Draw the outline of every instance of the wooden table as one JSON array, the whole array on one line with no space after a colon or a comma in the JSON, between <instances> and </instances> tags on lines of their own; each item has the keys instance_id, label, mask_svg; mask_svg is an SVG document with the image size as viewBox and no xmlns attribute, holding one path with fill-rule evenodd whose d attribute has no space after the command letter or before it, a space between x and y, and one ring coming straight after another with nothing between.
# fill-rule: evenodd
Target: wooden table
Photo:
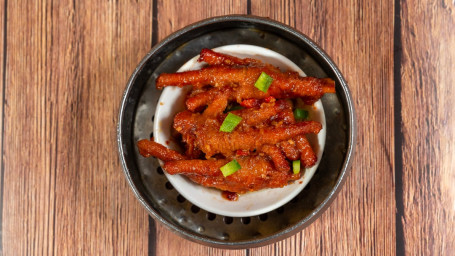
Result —
<instances>
[{"instance_id":1,"label":"wooden table","mask_svg":"<svg viewBox=\"0 0 455 256\"><path fill-rule=\"evenodd\" d=\"M453 0L339 1L277 1L273 4L265 0L197 1L192 0L172 1L26 1L0 0L0 12L1 132L0 248L4 255L80 254L89 255L369 255L453 255L455 248L455 109L455 4ZM314 40L333 58L348 81L357 111L358 144L351 174L341 192L328 210L313 224L293 237L265 247L233 251L210 248L184 240L154 221L135 198L123 175L117 154L116 127L119 105L127 80L137 64L152 46L171 33L189 24L205 18L224 14L250 14L269 17L294 27Z\"/></svg>"}]
</instances>

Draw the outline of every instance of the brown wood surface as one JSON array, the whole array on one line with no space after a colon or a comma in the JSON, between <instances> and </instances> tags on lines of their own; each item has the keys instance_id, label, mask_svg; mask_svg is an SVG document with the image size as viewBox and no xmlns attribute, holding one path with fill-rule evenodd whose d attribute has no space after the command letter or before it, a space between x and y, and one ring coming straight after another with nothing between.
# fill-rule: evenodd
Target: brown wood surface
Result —
<instances>
[{"instance_id":1,"label":"brown wood surface","mask_svg":"<svg viewBox=\"0 0 455 256\"><path fill-rule=\"evenodd\" d=\"M157 10L158 26L157 33L159 41L171 33L187 25L209 17L231 14L246 14L247 8L246 1L237 0L229 1L217 1L217 4L211 4L213 1L208 0L204 1L198 1L187 0L183 1L158 1ZM176 235L160 224L157 225L156 244L156 255L245 255L245 250L233 250L229 251L211 248L188 241ZM193 10L190 14L182 15L182 10Z\"/></svg>"},{"instance_id":2,"label":"brown wood surface","mask_svg":"<svg viewBox=\"0 0 455 256\"><path fill-rule=\"evenodd\" d=\"M331 206L315 223L301 232L301 237L292 237L276 245L252 250L252 255L268 255L274 252L284 251L284 255L329 255L335 252L345 255L368 255L374 253L380 255L392 255L395 251L395 214L394 186L393 178L394 166L393 151L393 71L393 40L380 40L393 37L393 3L389 1L373 1L360 5L355 1L317 1L307 4L291 1L276 2L271 5L266 1L252 1L252 13L273 18L295 27L316 41L336 62L349 84L357 113L358 142L356 152L368 152L368 158L363 154L357 154L354 160L351 174L343 189ZM294 253L295 244L302 244L300 252ZM341 7L341 11L333 6Z\"/></svg>"},{"instance_id":3,"label":"brown wood surface","mask_svg":"<svg viewBox=\"0 0 455 256\"><path fill-rule=\"evenodd\" d=\"M449 0L435 1L289 1L240 0L222 1L163 1L23 1L1 0L0 5L0 57L1 91L0 117L2 149L0 191L0 253L6 255L64 255L68 254L101 255L400 255L451 255L455 250L455 171L455 145L454 89L455 79L455 3ZM209 248L186 240L174 234L148 216L129 188L121 170L116 147L116 127L119 104L126 82L135 67L152 45L171 33L193 22L218 15L247 13L269 17L287 24L306 34L316 42L333 58L349 83L357 113L358 144L351 174L337 198L326 212L310 226L294 236L272 245L246 250L226 250Z\"/></svg>"},{"instance_id":4,"label":"brown wood surface","mask_svg":"<svg viewBox=\"0 0 455 256\"><path fill-rule=\"evenodd\" d=\"M402 153L402 174L404 211L400 219L403 228L404 242L404 249L407 255L453 255L455 251L455 135L455 49L455 1L410 1L402 4L401 13L402 38L401 77Z\"/></svg>"},{"instance_id":5,"label":"brown wood surface","mask_svg":"<svg viewBox=\"0 0 455 256\"><path fill-rule=\"evenodd\" d=\"M2 250L5 255L63 255L76 253L84 255L111 254L123 254L140 255L148 252L148 215L130 192L121 170L117 152L115 125L117 121L118 106L128 77L133 69L151 47L151 5L147 3L124 3L109 1L7 1L6 72L3 125L3 169Z\"/></svg>"}]
</instances>

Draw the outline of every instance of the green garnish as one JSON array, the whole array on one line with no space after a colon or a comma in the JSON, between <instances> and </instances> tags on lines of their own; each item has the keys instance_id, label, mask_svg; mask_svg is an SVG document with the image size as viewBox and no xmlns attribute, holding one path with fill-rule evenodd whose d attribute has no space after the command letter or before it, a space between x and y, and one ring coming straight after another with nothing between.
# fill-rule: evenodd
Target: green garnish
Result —
<instances>
[{"instance_id":1,"label":"green garnish","mask_svg":"<svg viewBox=\"0 0 455 256\"><path fill-rule=\"evenodd\" d=\"M294 116L296 120L304 120L308 118L309 114L310 113L306 110L297 108L294 111Z\"/></svg>"},{"instance_id":2,"label":"green garnish","mask_svg":"<svg viewBox=\"0 0 455 256\"><path fill-rule=\"evenodd\" d=\"M235 128L241 121L242 119L241 117L231 113L228 113L228 114L224 120L220 128L220 131L225 132L232 132Z\"/></svg>"},{"instance_id":3,"label":"green garnish","mask_svg":"<svg viewBox=\"0 0 455 256\"><path fill-rule=\"evenodd\" d=\"M220 168L221 171L224 177L226 177L232 174L241 169L241 167L239 163L234 159L235 160L233 160L225 165L221 167Z\"/></svg>"},{"instance_id":4,"label":"green garnish","mask_svg":"<svg viewBox=\"0 0 455 256\"><path fill-rule=\"evenodd\" d=\"M267 92L267 91L271 84L273 80L273 78L268 75L264 72L263 71L255 83L255 85L254 86L263 92Z\"/></svg>"},{"instance_id":5,"label":"green garnish","mask_svg":"<svg viewBox=\"0 0 455 256\"><path fill-rule=\"evenodd\" d=\"M296 160L292 162L293 169L293 173L296 174L300 173L300 160Z\"/></svg>"}]
</instances>

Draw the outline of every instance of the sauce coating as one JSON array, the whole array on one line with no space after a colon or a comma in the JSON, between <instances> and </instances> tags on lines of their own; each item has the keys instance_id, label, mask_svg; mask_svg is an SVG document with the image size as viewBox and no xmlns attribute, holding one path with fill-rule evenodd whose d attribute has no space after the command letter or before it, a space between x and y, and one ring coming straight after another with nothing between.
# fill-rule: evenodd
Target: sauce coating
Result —
<instances>
[{"instance_id":1,"label":"sauce coating","mask_svg":"<svg viewBox=\"0 0 455 256\"><path fill-rule=\"evenodd\" d=\"M306 104L310 105L317 101L326 93L335 93L335 82L329 78L301 77L297 72L283 72L276 67L251 58L243 59L212 51L208 49L203 49L198 60L209 65L202 69L170 74L163 73L156 79L156 88L161 89L168 86L182 86L192 85L192 89L188 94L185 101L186 109L175 116L173 126L185 151L181 153L168 149L154 141L143 140L138 143L139 152L145 157L154 156L164 161L163 170L172 175L179 174L187 176L190 180L203 186L216 188L222 191L222 197L230 201L237 201L240 194L261 189L282 187L300 178L303 172L294 174L288 162L300 159L303 167L312 167L317 161L317 157L306 138L307 133L317 134L323 128L319 122L308 120L296 121L293 113L295 100L299 98ZM241 118L232 131L226 132L220 131L220 127L227 116L229 112ZM256 80L263 72L273 79L268 90L264 92L255 87ZM224 176L220 169L235 159L240 168Z\"/></svg>"},{"instance_id":2,"label":"sauce coating","mask_svg":"<svg viewBox=\"0 0 455 256\"><path fill-rule=\"evenodd\" d=\"M222 191L222 193L221 194L224 199L231 201L237 201L239 197L239 196L236 192Z\"/></svg>"}]
</instances>

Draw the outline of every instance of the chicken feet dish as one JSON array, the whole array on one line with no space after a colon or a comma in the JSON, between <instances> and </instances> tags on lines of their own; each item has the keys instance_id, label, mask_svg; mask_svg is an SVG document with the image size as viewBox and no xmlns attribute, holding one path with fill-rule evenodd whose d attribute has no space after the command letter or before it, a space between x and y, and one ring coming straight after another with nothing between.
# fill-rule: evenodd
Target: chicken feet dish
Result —
<instances>
[{"instance_id":1,"label":"chicken feet dish","mask_svg":"<svg viewBox=\"0 0 455 256\"><path fill-rule=\"evenodd\" d=\"M163 169L170 175L180 174L203 186L216 188L223 191L242 193L268 188L276 188L285 186L301 177L300 167L307 168L315 165L318 158L305 134L318 134L323 127L318 121L307 120L308 112L296 107L296 100L300 99L307 105L312 105L326 93L335 93L335 82L329 78L302 77L296 72L282 71L276 67L251 58L239 58L204 48L200 53L198 61L206 64L202 69L175 73L163 73L156 79L156 86L159 90L169 86L191 86L191 90L186 97L184 110L175 115L172 129L178 134L175 139L182 147L182 152L177 152L153 141L153 138L140 140L137 144L140 154L145 157L154 156L163 161Z\"/></svg>"}]
</instances>

